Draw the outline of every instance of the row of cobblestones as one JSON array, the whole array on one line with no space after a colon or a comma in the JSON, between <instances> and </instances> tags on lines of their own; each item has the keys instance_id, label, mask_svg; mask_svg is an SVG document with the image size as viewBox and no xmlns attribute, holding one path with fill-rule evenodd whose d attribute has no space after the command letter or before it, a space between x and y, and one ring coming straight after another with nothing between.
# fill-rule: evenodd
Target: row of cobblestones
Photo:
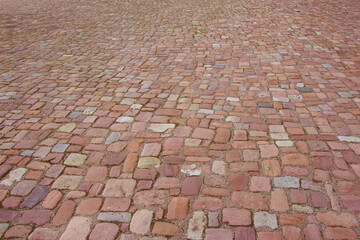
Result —
<instances>
[{"instance_id":1,"label":"row of cobblestones","mask_svg":"<svg viewBox=\"0 0 360 240\"><path fill-rule=\"evenodd\" d=\"M359 1L247 0L167 0L85 1L1 0L0 14L0 238L81 240L90 239L114 240L187 239L225 240L258 239L314 240L325 239L360 239L360 116Z\"/></svg>"}]
</instances>

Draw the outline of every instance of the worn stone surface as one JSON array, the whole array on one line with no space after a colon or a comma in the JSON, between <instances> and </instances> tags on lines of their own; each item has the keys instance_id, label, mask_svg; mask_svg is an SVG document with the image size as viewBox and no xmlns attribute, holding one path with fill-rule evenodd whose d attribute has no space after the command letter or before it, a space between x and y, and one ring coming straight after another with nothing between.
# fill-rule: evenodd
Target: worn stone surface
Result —
<instances>
[{"instance_id":1,"label":"worn stone surface","mask_svg":"<svg viewBox=\"0 0 360 240\"><path fill-rule=\"evenodd\" d=\"M60 191L56 190L54 190L47 194L47 195L42 203L42 207L48 209L52 209L56 207L58 202L60 201L63 195Z\"/></svg>"},{"instance_id":2,"label":"worn stone surface","mask_svg":"<svg viewBox=\"0 0 360 240\"><path fill-rule=\"evenodd\" d=\"M185 197L174 197L176 198L172 198L168 206L168 210L167 213L166 218L170 220L177 220L186 218L188 211L189 199Z\"/></svg>"},{"instance_id":3,"label":"worn stone surface","mask_svg":"<svg viewBox=\"0 0 360 240\"><path fill-rule=\"evenodd\" d=\"M4 238L15 238L26 239L30 232L31 232L32 228L33 227L22 225L17 225L8 229L4 235Z\"/></svg>"},{"instance_id":4,"label":"worn stone surface","mask_svg":"<svg viewBox=\"0 0 360 240\"><path fill-rule=\"evenodd\" d=\"M179 227L174 224L165 222L156 221L152 230L152 232L155 236L156 235L173 236L179 233L180 229Z\"/></svg>"},{"instance_id":5,"label":"worn stone surface","mask_svg":"<svg viewBox=\"0 0 360 240\"><path fill-rule=\"evenodd\" d=\"M91 220L90 218L82 217L73 217L67 226L65 230L59 239L62 240L69 240L73 239L84 240L86 239L90 232Z\"/></svg>"},{"instance_id":6,"label":"worn stone surface","mask_svg":"<svg viewBox=\"0 0 360 240\"><path fill-rule=\"evenodd\" d=\"M116 224L110 223L100 223L96 225L92 231L89 237L89 240L95 240L99 239L108 240L114 240L119 230L119 228Z\"/></svg>"},{"instance_id":7,"label":"worn stone surface","mask_svg":"<svg viewBox=\"0 0 360 240\"><path fill-rule=\"evenodd\" d=\"M12 168L12 167L11 165L3 164L5 165L1 165L0 168L0 179L8 173Z\"/></svg>"},{"instance_id":8,"label":"worn stone surface","mask_svg":"<svg viewBox=\"0 0 360 240\"><path fill-rule=\"evenodd\" d=\"M119 139L121 135L119 132L113 132L106 138L105 145L108 145L119 140Z\"/></svg>"},{"instance_id":9,"label":"worn stone surface","mask_svg":"<svg viewBox=\"0 0 360 240\"><path fill-rule=\"evenodd\" d=\"M118 222L130 222L131 218L131 214L127 212L104 212L106 213L101 213L99 214L97 219L101 221Z\"/></svg>"},{"instance_id":10,"label":"worn stone surface","mask_svg":"<svg viewBox=\"0 0 360 240\"><path fill-rule=\"evenodd\" d=\"M184 195L198 195L200 190L200 188L202 184L202 178L200 177L188 177L190 178L186 178L183 183L181 193Z\"/></svg>"},{"instance_id":11,"label":"worn stone surface","mask_svg":"<svg viewBox=\"0 0 360 240\"><path fill-rule=\"evenodd\" d=\"M203 235L204 229L207 223L207 219L204 212L202 211L195 211L192 217L189 221L188 229L187 234L187 238L192 239L203 239Z\"/></svg>"},{"instance_id":12,"label":"worn stone surface","mask_svg":"<svg viewBox=\"0 0 360 240\"><path fill-rule=\"evenodd\" d=\"M267 210L268 208L267 202L264 195L260 193L240 192L234 192L232 195L232 201L237 204L241 207L249 209L260 210Z\"/></svg>"},{"instance_id":13,"label":"worn stone surface","mask_svg":"<svg viewBox=\"0 0 360 240\"><path fill-rule=\"evenodd\" d=\"M65 165L74 166L81 166L85 161L87 157L86 155L82 154L75 153L71 153L65 160L64 163Z\"/></svg>"},{"instance_id":14,"label":"worn stone surface","mask_svg":"<svg viewBox=\"0 0 360 240\"><path fill-rule=\"evenodd\" d=\"M19 224L30 224L43 225L49 222L49 221L53 214L53 212L49 210L45 210L31 209L33 210L28 210L24 212L24 213L19 221Z\"/></svg>"},{"instance_id":15,"label":"worn stone surface","mask_svg":"<svg viewBox=\"0 0 360 240\"><path fill-rule=\"evenodd\" d=\"M347 213L346 213L326 212L324 213L318 213L316 216L317 219L327 225L334 226L340 226L348 228L351 228L355 226L359 226L359 224L353 214Z\"/></svg>"},{"instance_id":16,"label":"worn stone surface","mask_svg":"<svg viewBox=\"0 0 360 240\"><path fill-rule=\"evenodd\" d=\"M52 188L61 189L66 189L75 190L79 185L82 179L82 177L80 176L62 175L60 177L56 179L52 186Z\"/></svg>"},{"instance_id":17,"label":"worn stone surface","mask_svg":"<svg viewBox=\"0 0 360 240\"><path fill-rule=\"evenodd\" d=\"M136 181L132 179L111 179L109 180L108 180L105 186L105 188L102 194L105 197L128 197L132 196L136 183Z\"/></svg>"},{"instance_id":18,"label":"worn stone surface","mask_svg":"<svg viewBox=\"0 0 360 240\"><path fill-rule=\"evenodd\" d=\"M138 160L138 163L137 167L140 168L151 168L156 167L154 168L159 168L161 161L159 158L153 157L142 157Z\"/></svg>"},{"instance_id":19,"label":"worn stone surface","mask_svg":"<svg viewBox=\"0 0 360 240\"><path fill-rule=\"evenodd\" d=\"M0 226L0 236L1 238L7 229L8 229L9 225L8 223L1 223Z\"/></svg>"},{"instance_id":20,"label":"worn stone surface","mask_svg":"<svg viewBox=\"0 0 360 240\"><path fill-rule=\"evenodd\" d=\"M150 124L149 129L153 131L154 132L162 133L170 129L173 129L175 126L175 124Z\"/></svg>"},{"instance_id":21,"label":"worn stone surface","mask_svg":"<svg viewBox=\"0 0 360 240\"><path fill-rule=\"evenodd\" d=\"M104 203L102 206L102 211L116 211L123 212L128 210L131 202L132 201L128 198L105 198Z\"/></svg>"},{"instance_id":22,"label":"worn stone surface","mask_svg":"<svg viewBox=\"0 0 360 240\"><path fill-rule=\"evenodd\" d=\"M71 132L76 128L76 124L74 123L69 123L62 125L58 130L58 131L63 132L67 132L67 133Z\"/></svg>"},{"instance_id":23,"label":"worn stone surface","mask_svg":"<svg viewBox=\"0 0 360 240\"><path fill-rule=\"evenodd\" d=\"M28 239L31 240L45 239L48 240L56 240L60 237L57 235L59 235L57 231L47 228L37 228L30 234Z\"/></svg>"},{"instance_id":24,"label":"worn stone surface","mask_svg":"<svg viewBox=\"0 0 360 240\"><path fill-rule=\"evenodd\" d=\"M278 228L278 225L276 215L272 214L269 214L268 212L256 212L254 215L254 225L256 228L264 226L265 227L269 227L270 229L274 229Z\"/></svg>"},{"instance_id":25,"label":"worn stone surface","mask_svg":"<svg viewBox=\"0 0 360 240\"><path fill-rule=\"evenodd\" d=\"M224 208L222 211L222 222L226 222L230 225L234 226L245 225L250 225L251 223L251 212L247 210L243 209L231 208Z\"/></svg>"},{"instance_id":26,"label":"worn stone surface","mask_svg":"<svg viewBox=\"0 0 360 240\"><path fill-rule=\"evenodd\" d=\"M71 217L74 212L76 204L74 201L68 200L64 202L57 211L52 221L52 224L55 226L60 226L65 224L69 221Z\"/></svg>"},{"instance_id":27,"label":"worn stone surface","mask_svg":"<svg viewBox=\"0 0 360 240\"><path fill-rule=\"evenodd\" d=\"M50 189L48 186L37 186L25 200L21 205L20 207L32 208L35 206L45 198Z\"/></svg>"},{"instance_id":28,"label":"worn stone surface","mask_svg":"<svg viewBox=\"0 0 360 240\"><path fill-rule=\"evenodd\" d=\"M208 228L210 229L206 229L205 234L205 240L216 240L220 239L227 240L232 240L234 235L232 231L227 229L214 229Z\"/></svg>"},{"instance_id":29,"label":"worn stone surface","mask_svg":"<svg viewBox=\"0 0 360 240\"><path fill-rule=\"evenodd\" d=\"M166 197L165 191L161 190L151 190L147 191L142 191L135 193L133 199L135 204L138 205L143 205L147 206L154 205L162 205L165 203Z\"/></svg>"},{"instance_id":30,"label":"worn stone surface","mask_svg":"<svg viewBox=\"0 0 360 240\"><path fill-rule=\"evenodd\" d=\"M237 227L235 231L235 240L239 240L243 239L254 240L256 239L255 230L253 228L247 227Z\"/></svg>"},{"instance_id":31,"label":"worn stone surface","mask_svg":"<svg viewBox=\"0 0 360 240\"><path fill-rule=\"evenodd\" d=\"M17 219L21 216L21 212L9 210L2 209L2 211L0 208L0 221L3 222L9 222L13 221Z\"/></svg>"},{"instance_id":32,"label":"worn stone surface","mask_svg":"<svg viewBox=\"0 0 360 240\"><path fill-rule=\"evenodd\" d=\"M36 185L36 181L30 180L25 180L20 182L9 192L13 195L21 196L25 196L29 194L34 188Z\"/></svg>"},{"instance_id":33,"label":"worn stone surface","mask_svg":"<svg viewBox=\"0 0 360 240\"><path fill-rule=\"evenodd\" d=\"M149 232L150 228L151 220L152 220L153 212L145 209L143 209L135 212L132 218L130 225L130 231L137 234L141 234L143 235Z\"/></svg>"},{"instance_id":34,"label":"worn stone surface","mask_svg":"<svg viewBox=\"0 0 360 240\"><path fill-rule=\"evenodd\" d=\"M287 176L285 177L275 177L274 180L274 184L276 187L285 188L299 188L300 186L299 178Z\"/></svg>"},{"instance_id":35,"label":"worn stone surface","mask_svg":"<svg viewBox=\"0 0 360 240\"><path fill-rule=\"evenodd\" d=\"M81 201L76 209L75 214L80 215L87 215L85 216L95 215L99 210L102 203L102 199L100 198L88 198Z\"/></svg>"},{"instance_id":36,"label":"worn stone surface","mask_svg":"<svg viewBox=\"0 0 360 240\"><path fill-rule=\"evenodd\" d=\"M72 1L2 0L0 10L0 231L3 239L105 239L138 240L191 239L307 239L360 239L359 223L360 199L360 127L359 30L358 18L360 6L356 0L299 1L295 0L260 1L241 0L125 1ZM203 212L202 217L193 216L198 211Z\"/></svg>"},{"instance_id":37,"label":"worn stone surface","mask_svg":"<svg viewBox=\"0 0 360 240\"><path fill-rule=\"evenodd\" d=\"M200 197L194 201L192 205L193 210L194 209L200 210L216 210L220 209L223 205L222 201L220 199L212 197Z\"/></svg>"}]
</instances>

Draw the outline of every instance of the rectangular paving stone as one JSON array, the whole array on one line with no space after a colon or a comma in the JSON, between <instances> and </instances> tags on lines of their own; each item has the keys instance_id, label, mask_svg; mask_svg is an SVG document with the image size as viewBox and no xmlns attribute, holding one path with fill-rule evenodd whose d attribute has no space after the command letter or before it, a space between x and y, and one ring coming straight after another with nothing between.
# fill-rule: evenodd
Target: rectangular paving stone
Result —
<instances>
[{"instance_id":1,"label":"rectangular paving stone","mask_svg":"<svg viewBox=\"0 0 360 240\"><path fill-rule=\"evenodd\" d=\"M286 188L299 188L300 186L300 179L296 177L293 177L288 176L284 177L274 177L274 183L275 187Z\"/></svg>"},{"instance_id":2,"label":"rectangular paving stone","mask_svg":"<svg viewBox=\"0 0 360 240\"><path fill-rule=\"evenodd\" d=\"M199 109L198 112L200 114L211 114L209 115L214 114L214 110L208 109Z\"/></svg>"},{"instance_id":3,"label":"rectangular paving stone","mask_svg":"<svg viewBox=\"0 0 360 240\"><path fill-rule=\"evenodd\" d=\"M301 92L308 93L309 92L313 92L313 89L311 88L302 87L298 87L298 91Z\"/></svg>"},{"instance_id":4,"label":"rectangular paving stone","mask_svg":"<svg viewBox=\"0 0 360 240\"><path fill-rule=\"evenodd\" d=\"M290 147L294 145L293 141L277 141L275 142L277 146L282 147Z\"/></svg>"},{"instance_id":5,"label":"rectangular paving stone","mask_svg":"<svg viewBox=\"0 0 360 240\"><path fill-rule=\"evenodd\" d=\"M121 116L123 117L119 117L116 121L116 122L121 123L131 123L135 120L134 119L133 117L125 116Z\"/></svg>"},{"instance_id":6,"label":"rectangular paving stone","mask_svg":"<svg viewBox=\"0 0 360 240\"><path fill-rule=\"evenodd\" d=\"M337 137L340 141L349 142L360 142L360 138L359 137L349 136L337 136Z\"/></svg>"},{"instance_id":7,"label":"rectangular paving stone","mask_svg":"<svg viewBox=\"0 0 360 240\"><path fill-rule=\"evenodd\" d=\"M170 129L173 129L175 126L175 124L170 124L166 123L168 124L150 124L149 129L153 131L154 132L162 133Z\"/></svg>"},{"instance_id":8,"label":"rectangular paving stone","mask_svg":"<svg viewBox=\"0 0 360 240\"><path fill-rule=\"evenodd\" d=\"M83 178L82 176L63 175L62 175L56 179L51 188L62 189L66 189L75 190L79 185Z\"/></svg>"},{"instance_id":9,"label":"rectangular paving stone","mask_svg":"<svg viewBox=\"0 0 360 240\"><path fill-rule=\"evenodd\" d=\"M131 213L125 212L104 212L99 214L97 219L101 221L116 222L130 222L131 218Z\"/></svg>"},{"instance_id":10,"label":"rectangular paving stone","mask_svg":"<svg viewBox=\"0 0 360 240\"><path fill-rule=\"evenodd\" d=\"M241 100L239 98L231 97L227 97L226 100L229 101L239 102Z\"/></svg>"},{"instance_id":11,"label":"rectangular paving stone","mask_svg":"<svg viewBox=\"0 0 360 240\"><path fill-rule=\"evenodd\" d=\"M271 103L269 103L259 102L258 105L259 108L273 108L273 104Z\"/></svg>"},{"instance_id":12,"label":"rectangular paving stone","mask_svg":"<svg viewBox=\"0 0 360 240\"><path fill-rule=\"evenodd\" d=\"M354 96L349 92L336 92L341 96L339 97L346 98L351 98Z\"/></svg>"}]
</instances>

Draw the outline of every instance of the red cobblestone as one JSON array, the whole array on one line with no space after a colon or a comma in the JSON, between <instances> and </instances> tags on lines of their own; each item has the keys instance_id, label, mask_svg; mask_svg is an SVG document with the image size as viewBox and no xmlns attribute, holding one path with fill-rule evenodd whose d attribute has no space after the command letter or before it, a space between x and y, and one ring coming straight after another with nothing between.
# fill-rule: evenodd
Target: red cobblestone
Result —
<instances>
[{"instance_id":1,"label":"red cobblestone","mask_svg":"<svg viewBox=\"0 0 360 240\"><path fill-rule=\"evenodd\" d=\"M243 226L250 225L251 223L251 215L250 211L244 209L230 208L224 208L222 212L222 221L225 222L229 223L229 225L236 226L242 225Z\"/></svg>"},{"instance_id":2,"label":"red cobblestone","mask_svg":"<svg viewBox=\"0 0 360 240\"><path fill-rule=\"evenodd\" d=\"M38 1L2 0L0 11L0 214L0 238L39 239L163 239L167 238L182 239L359 239L360 178L360 93L358 31L359 4L355 0L301 1L290 0L266 1L233 0L135 1Z\"/></svg>"},{"instance_id":3,"label":"red cobblestone","mask_svg":"<svg viewBox=\"0 0 360 240\"><path fill-rule=\"evenodd\" d=\"M58 226L66 224L70 219L75 209L75 202L70 200L67 200L62 204L56 213L52 221L52 224L56 226Z\"/></svg>"},{"instance_id":4,"label":"red cobblestone","mask_svg":"<svg viewBox=\"0 0 360 240\"><path fill-rule=\"evenodd\" d=\"M87 198L89 199L82 200L76 210L75 214L80 215L93 215L97 213L100 208L102 201L102 199L98 198Z\"/></svg>"}]
</instances>

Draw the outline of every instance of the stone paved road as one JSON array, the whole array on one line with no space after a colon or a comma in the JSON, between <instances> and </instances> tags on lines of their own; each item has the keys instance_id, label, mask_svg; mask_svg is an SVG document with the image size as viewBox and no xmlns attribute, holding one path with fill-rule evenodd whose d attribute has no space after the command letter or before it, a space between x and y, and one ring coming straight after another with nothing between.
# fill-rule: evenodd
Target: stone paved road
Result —
<instances>
[{"instance_id":1,"label":"stone paved road","mask_svg":"<svg viewBox=\"0 0 360 240\"><path fill-rule=\"evenodd\" d=\"M204 239L209 240L250 239L360 239L360 71L360 2L356 0L150 0L107 1L97 0L0 0L0 238L39 239Z\"/></svg>"}]
</instances>

